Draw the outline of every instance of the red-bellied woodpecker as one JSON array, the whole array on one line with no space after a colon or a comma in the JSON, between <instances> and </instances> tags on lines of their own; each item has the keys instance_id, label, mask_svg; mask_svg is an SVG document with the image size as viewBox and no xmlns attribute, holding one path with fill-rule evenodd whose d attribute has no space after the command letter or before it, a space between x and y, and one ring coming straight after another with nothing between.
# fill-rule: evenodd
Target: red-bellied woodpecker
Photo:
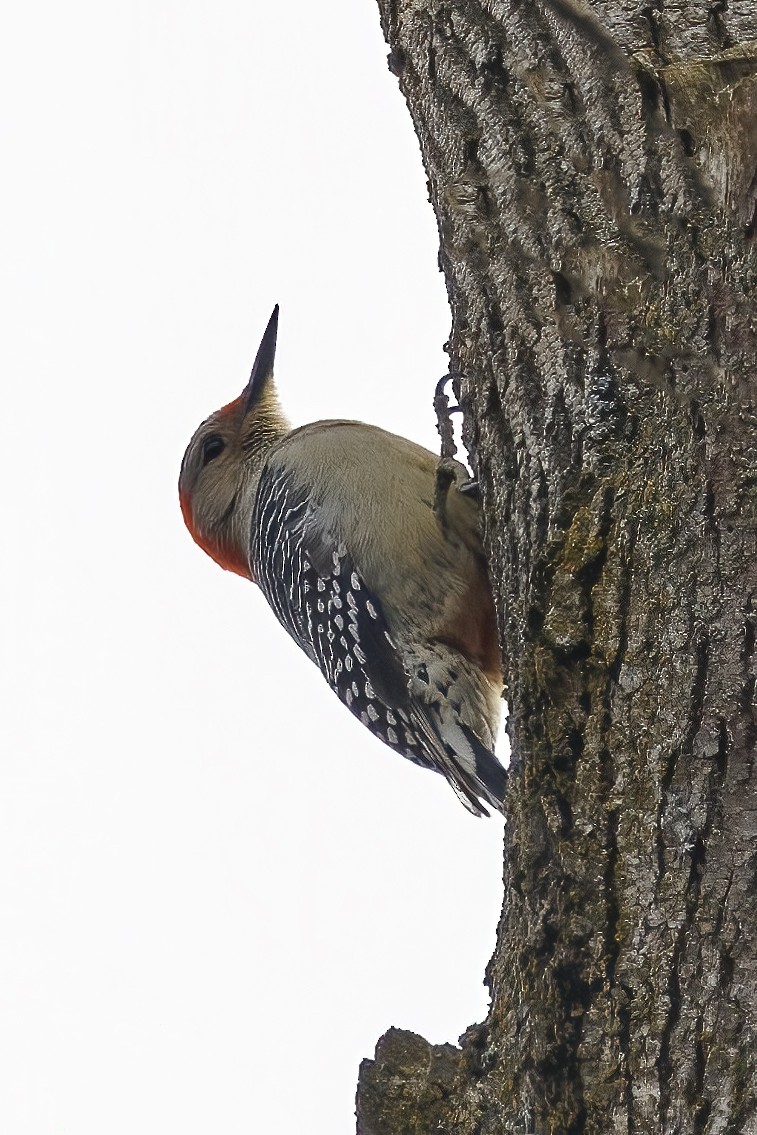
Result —
<instances>
[{"instance_id":1,"label":"red-bellied woodpecker","mask_svg":"<svg viewBox=\"0 0 757 1135\"><path fill-rule=\"evenodd\" d=\"M441 511L434 508L438 457L410 441L361 422L328 420L292 429L280 409L273 379L278 313L275 307L260 345L248 384L238 398L209 417L194 434L183 459L179 485L182 514L193 538L219 565L257 582L282 625L320 670L335 693L375 736L414 762L443 774L465 806L476 815L487 814L485 803L501 811L507 774L492 752L501 709L502 675L492 599L481 544L477 504L459 489L470 477L458 462Z\"/></svg>"}]
</instances>

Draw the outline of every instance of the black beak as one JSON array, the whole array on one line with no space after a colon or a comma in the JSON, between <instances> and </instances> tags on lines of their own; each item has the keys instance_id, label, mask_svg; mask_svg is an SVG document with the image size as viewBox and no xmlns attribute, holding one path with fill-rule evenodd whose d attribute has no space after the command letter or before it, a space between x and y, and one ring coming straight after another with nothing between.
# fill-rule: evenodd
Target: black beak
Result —
<instances>
[{"instance_id":1,"label":"black beak","mask_svg":"<svg viewBox=\"0 0 757 1135\"><path fill-rule=\"evenodd\" d=\"M270 317L255 358L248 383L242 394L243 409L245 416L260 396L272 374L276 348L279 306L276 304Z\"/></svg>"}]
</instances>

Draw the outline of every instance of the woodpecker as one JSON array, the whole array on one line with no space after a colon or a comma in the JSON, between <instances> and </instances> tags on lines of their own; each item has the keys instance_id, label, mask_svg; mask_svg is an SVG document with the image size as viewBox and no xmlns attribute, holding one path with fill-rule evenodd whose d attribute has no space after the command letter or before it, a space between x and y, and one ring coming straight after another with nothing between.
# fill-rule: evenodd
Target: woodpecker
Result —
<instances>
[{"instance_id":1,"label":"woodpecker","mask_svg":"<svg viewBox=\"0 0 757 1135\"><path fill-rule=\"evenodd\" d=\"M183 459L179 483L180 505L186 525L197 544L222 567L257 583L281 624L319 669L333 691L377 738L412 761L444 775L463 804L473 815L488 815L486 804L502 812L507 773L493 754L503 687L493 603L481 542L479 513L475 499L460 490L470 479L466 468L455 461L441 510L436 506L438 457L415 443L371 425L347 420L318 421L293 430L281 410L273 377L279 306L274 307L242 395L206 419L192 437Z\"/></svg>"}]
</instances>

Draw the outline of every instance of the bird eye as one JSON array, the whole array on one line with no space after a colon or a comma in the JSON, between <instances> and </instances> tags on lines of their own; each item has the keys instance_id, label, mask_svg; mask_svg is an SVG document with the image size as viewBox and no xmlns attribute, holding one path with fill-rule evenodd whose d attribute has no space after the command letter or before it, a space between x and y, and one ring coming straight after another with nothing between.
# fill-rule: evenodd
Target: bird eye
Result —
<instances>
[{"instance_id":1,"label":"bird eye","mask_svg":"<svg viewBox=\"0 0 757 1135\"><path fill-rule=\"evenodd\" d=\"M203 467L211 461L218 457L223 451L225 447L225 441L219 436L213 435L205 439L202 449L202 453Z\"/></svg>"}]
</instances>

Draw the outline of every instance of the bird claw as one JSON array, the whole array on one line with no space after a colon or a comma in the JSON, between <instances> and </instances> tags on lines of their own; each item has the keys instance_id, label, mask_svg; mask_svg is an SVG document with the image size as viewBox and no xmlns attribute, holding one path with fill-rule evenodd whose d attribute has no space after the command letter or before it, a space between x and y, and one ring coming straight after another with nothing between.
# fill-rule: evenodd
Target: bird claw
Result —
<instances>
[{"instance_id":1,"label":"bird claw","mask_svg":"<svg viewBox=\"0 0 757 1135\"><path fill-rule=\"evenodd\" d=\"M450 372L442 377L437 383L435 388L434 405L438 415L440 411L448 415L455 413L462 413L462 408L457 404L451 407L448 405L449 399L445 389L449 383L462 376L457 372Z\"/></svg>"},{"instance_id":2,"label":"bird claw","mask_svg":"<svg viewBox=\"0 0 757 1135\"><path fill-rule=\"evenodd\" d=\"M457 451L454 439L454 433L450 419L453 413L462 412L461 407L456 405L450 408L448 396L445 391L446 386L459 375L451 372L441 378L436 385L433 404L437 419L437 429L441 438L441 460L452 459Z\"/></svg>"},{"instance_id":3,"label":"bird claw","mask_svg":"<svg viewBox=\"0 0 757 1135\"><path fill-rule=\"evenodd\" d=\"M471 478L471 479L458 485L458 491L463 494L468 495L477 502L480 502L481 497L480 492L480 484L477 478Z\"/></svg>"},{"instance_id":4,"label":"bird claw","mask_svg":"<svg viewBox=\"0 0 757 1135\"><path fill-rule=\"evenodd\" d=\"M445 387L459 375L455 372L449 372L440 378L435 387L435 399L445 395Z\"/></svg>"}]
</instances>

